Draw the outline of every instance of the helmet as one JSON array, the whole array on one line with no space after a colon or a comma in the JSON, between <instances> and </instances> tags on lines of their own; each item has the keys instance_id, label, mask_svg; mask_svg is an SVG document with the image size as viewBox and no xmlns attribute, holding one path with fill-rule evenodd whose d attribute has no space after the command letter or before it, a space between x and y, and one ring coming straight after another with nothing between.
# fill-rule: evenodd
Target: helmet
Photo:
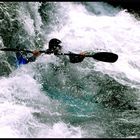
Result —
<instances>
[{"instance_id":1,"label":"helmet","mask_svg":"<svg viewBox=\"0 0 140 140\"><path fill-rule=\"evenodd\" d=\"M50 50L61 49L63 47L59 45L61 42L59 39L54 38L50 40L49 43L49 48Z\"/></svg>"},{"instance_id":2,"label":"helmet","mask_svg":"<svg viewBox=\"0 0 140 140\"><path fill-rule=\"evenodd\" d=\"M59 39L55 38L54 38L50 40L49 43L51 45L57 45L61 43L61 41Z\"/></svg>"}]
</instances>

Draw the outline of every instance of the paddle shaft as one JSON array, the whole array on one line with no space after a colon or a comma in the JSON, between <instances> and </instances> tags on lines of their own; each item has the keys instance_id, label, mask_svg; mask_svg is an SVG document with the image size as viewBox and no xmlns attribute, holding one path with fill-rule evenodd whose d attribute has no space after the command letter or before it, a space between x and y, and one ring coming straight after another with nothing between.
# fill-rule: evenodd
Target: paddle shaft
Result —
<instances>
[{"instance_id":1,"label":"paddle shaft","mask_svg":"<svg viewBox=\"0 0 140 140\"><path fill-rule=\"evenodd\" d=\"M82 58L87 57L91 57L99 61L107 62L111 63L115 63L113 62L117 61L118 57L118 55L110 52L97 52L95 53L90 55L86 54L84 55L72 53L60 53L55 55L66 55L71 56L84 57ZM3 48L1 49L0 50L3 51L11 51L16 52L21 51L29 53L33 53L33 51L21 49L9 48ZM43 50L38 52L48 54L54 53L52 52L47 50Z\"/></svg>"}]
</instances>

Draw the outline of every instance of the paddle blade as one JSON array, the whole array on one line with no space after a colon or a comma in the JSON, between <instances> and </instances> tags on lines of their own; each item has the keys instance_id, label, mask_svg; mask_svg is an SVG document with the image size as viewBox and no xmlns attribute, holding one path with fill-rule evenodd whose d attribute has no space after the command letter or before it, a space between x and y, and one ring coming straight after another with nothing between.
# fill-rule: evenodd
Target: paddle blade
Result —
<instances>
[{"instance_id":1,"label":"paddle blade","mask_svg":"<svg viewBox=\"0 0 140 140\"><path fill-rule=\"evenodd\" d=\"M118 55L110 52L99 52L95 53L92 57L97 60L100 61L113 63L117 61L118 57Z\"/></svg>"}]
</instances>

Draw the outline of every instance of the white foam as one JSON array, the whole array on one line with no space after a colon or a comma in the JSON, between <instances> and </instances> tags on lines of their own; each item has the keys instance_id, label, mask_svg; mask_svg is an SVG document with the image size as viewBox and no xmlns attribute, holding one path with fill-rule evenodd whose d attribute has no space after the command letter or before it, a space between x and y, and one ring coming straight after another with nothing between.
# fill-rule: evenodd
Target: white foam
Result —
<instances>
[{"instance_id":1,"label":"white foam","mask_svg":"<svg viewBox=\"0 0 140 140\"><path fill-rule=\"evenodd\" d=\"M119 58L116 62L112 64L110 63L105 63L98 61L98 62L93 60L93 65L95 65L95 70L100 71L109 75L115 78L119 75L124 73L124 77L128 78L131 82L132 81L139 83L140 79L140 70L139 66L140 64L139 57L140 31L138 30L140 27L140 22L137 20L130 14L125 10L119 12L114 16L107 16L103 15L101 16L97 16L93 14L87 12L83 5L73 4L74 3L70 3L68 4L61 6L64 7L67 5L67 9L65 9L68 17L67 24L57 31L53 32L49 35L50 39L53 36L61 38L65 50L68 51L78 52L85 51L101 51L112 52L118 54ZM118 77L121 79L120 80L117 78L119 82L122 82L123 77ZM124 81L127 82L129 81Z\"/></svg>"},{"instance_id":2,"label":"white foam","mask_svg":"<svg viewBox=\"0 0 140 140\"><path fill-rule=\"evenodd\" d=\"M41 131L38 135L38 137L53 138L80 138L82 137L81 132L81 131L80 127L75 127L68 125L66 125L66 124L62 122L57 122L59 123L56 123L47 130L45 130L45 129Z\"/></svg>"}]
</instances>

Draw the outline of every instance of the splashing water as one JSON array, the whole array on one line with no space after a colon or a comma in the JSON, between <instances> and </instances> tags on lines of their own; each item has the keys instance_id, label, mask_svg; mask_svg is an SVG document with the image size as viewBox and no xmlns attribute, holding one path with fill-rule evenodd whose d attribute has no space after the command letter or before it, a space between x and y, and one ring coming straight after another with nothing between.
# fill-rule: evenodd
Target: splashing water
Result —
<instances>
[{"instance_id":1,"label":"splashing water","mask_svg":"<svg viewBox=\"0 0 140 140\"><path fill-rule=\"evenodd\" d=\"M63 60L53 55L41 55L35 62L22 66L17 69L13 68L8 76L1 76L0 79L0 133L0 137L33 138L35 137L40 138L87 138L91 137L95 138L108 137L139 137L139 75L140 77L139 68L139 21L126 11L111 6L103 3L90 2L84 3L66 2L54 3L46 3L49 12L45 14L48 19L50 12L53 20L52 22L44 24L38 9L42 6L42 3L36 2L28 2L24 3L18 3L17 18L22 28L14 37L13 40L21 37L22 42L28 49L41 47L34 44L37 37L37 41L41 38L44 42L44 46L40 46L46 50L49 40L54 37L59 38L62 42L64 52L72 51L78 53L82 51L105 51L113 52L119 55L118 61L112 64L96 61L92 58L85 58L82 63L72 64L68 62L64 63ZM56 7L56 13L54 13L50 5ZM2 36L1 42L5 45L5 38ZM0 52L0 55L8 57L8 55ZM50 28L48 33L48 28Z\"/></svg>"}]
</instances>

